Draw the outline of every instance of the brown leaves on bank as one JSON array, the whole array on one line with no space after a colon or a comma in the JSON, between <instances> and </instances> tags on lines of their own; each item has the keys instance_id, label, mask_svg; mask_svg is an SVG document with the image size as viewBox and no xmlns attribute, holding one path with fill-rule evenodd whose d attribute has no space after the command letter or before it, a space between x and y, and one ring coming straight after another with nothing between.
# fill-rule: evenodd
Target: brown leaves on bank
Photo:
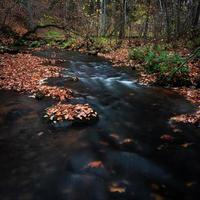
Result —
<instances>
[{"instance_id":1,"label":"brown leaves on bank","mask_svg":"<svg viewBox=\"0 0 200 200\"><path fill-rule=\"evenodd\" d=\"M184 114L177 116L171 118L172 121L187 123L196 124L197 126L200 122L200 107L199 110L196 112L192 114Z\"/></svg>"},{"instance_id":2,"label":"brown leaves on bank","mask_svg":"<svg viewBox=\"0 0 200 200\"><path fill-rule=\"evenodd\" d=\"M131 67L135 66L133 64L133 60L132 62L129 58L129 52L128 48L121 48L114 51L113 51L109 53L104 54L100 53L98 55L103 57L109 60L113 63L113 66Z\"/></svg>"},{"instance_id":3,"label":"brown leaves on bank","mask_svg":"<svg viewBox=\"0 0 200 200\"><path fill-rule=\"evenodd\" d=\"M12 90L21 92L25 92L33 94L39 91L46 96L50 96L54 98L61 100L67 99L71 97L71 90L64 88L53 87L42 85L42 81L50 77L59 77L60 75L61 68L53 66L43 66L42 64L46 59L41 58L34 56L30 54L20 54L12 55L8 54L0 55L0 89Z\"/></svg>"},{"instance_id":4,"label":"brown leaves on bank","mask_svg":"<svg viewBox=\"0 0 200 200\"><path fill-rule=\"evenodd\" d=\"M175 92L176 91L180 94L186 97L186 99L190 101L195 104L200 105L200 89L196 89L184 87L180 88L175 88Z\"/></svg>"},{"instance_id":5,"label":"brown leaves on bank","mask_svg":"<svg viewBox=\"0 0 200 200\"><path fill-rule=\"evenodd\" d=\"M172 121L187 123L198 124L196 125L200 124L200 89L196 89L183 87L184 88L175 88L175 92L176 91L180 94L184 96L187 100L197 105L198 107L197 111L195 113L189 114L184 114L177 116L171 118Z\"/></svg>"},{"instance_id":6,"label":"brown leaves on bank","mask_svg":"<svg viewBox=\"0 0 200 200\"><path fill-rule=\"evenodd\" d=\"M85 120L89 120L93 119L97 117L97 113L88 105L90 104L78 104L74 105L70 104L58 104L56 105L51 107L47 109L47 116L50 120L55 121L59 121L70 120L68 121L77 120L81 120L81 121Z\"/></svg>"}]
</instances>

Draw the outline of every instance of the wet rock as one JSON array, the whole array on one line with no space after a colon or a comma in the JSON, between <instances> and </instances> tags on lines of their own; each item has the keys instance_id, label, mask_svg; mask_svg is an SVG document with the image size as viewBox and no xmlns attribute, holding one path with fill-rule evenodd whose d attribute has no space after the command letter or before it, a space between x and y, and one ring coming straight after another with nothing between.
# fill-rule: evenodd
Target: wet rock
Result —
<instances>
[{"instance_id":1,"label":"wet rock","mask_svg":"<svg viewBox=\"0 0 200 200\"><path fill-rule=\"evenodd\" d=\"M70 157L66 164L66 170L70 172L81 174L85 174L92 175L99 177L103 179L108 179L109 175L109 173L105 167L102 161L98 160L95 155L89 152L85 151L84 153L75 154Z\"/></svg>"},{"instance_id":2,"label":"wet rock","mask_svg":"<svg viewBox=\"0 0 200 200\"><path fill-rule=\"evenodd\" d=\"M96 200L103 200L107 199L106 190L105 184L103 180L99 178L92 175L69 174L68 174L59 186L59 190L63 198L61 199L81 200L79 199Z\"/></svg>"},{"instance_id":3,"label":"wet rock","mask_svg":"<svg viewBox=\"0 0 200 200\"><path fill-rule=\"evenodd\" d=\"M40 100L42 100L45 96L41 91L37 91L35 94L35 99Z\"/></svg>"},{"instance_id":4,"label":"wet rock","mask_svg":"<svg viewBox=\"0 0 200 200\"><path fill-rule=\"evenodd\" d=\"M172 181L171 176L171 175L161 168L154 163L135 153L123 152L113 151L109 153L108 153L106 157L107 161L109 161L110 167L117 172L124 175L128 177L132 176L136 178L138 175L141 179L145 177L146 178L151 178L158 181L163 181L168 183Z\"/></svg>"},{"instance_id":5,"label":"wet rock","mask_svg":"<svg viewBox=\"0 0 200 200\"><path fill-rule=\"evenodd\" d=\"M88 51L87 54L88 55L97 56L98 55L98 51L94 50L90 50L92 51Z\"/></svg>"},{"instance_id":6,"label":"wet rock","mask_svg":"<svg viewBox=\"0 0 200 200\"><path fill-rule=\"evenodd\" d=\"M70 76L66 77L66 80L69 81L78 82L79 80L79 78L77 77Z\"/></svg>"},{"instance_id":7,"label":"wet rock","mask_svg":"<svg viewBox=\"0 0 200 200\"><path fill-rule=\"evenodd\" d=\"M47 112L45 116L44 117L49 119L54 122L54 123L67 121L72 122L75 124L86 124L96 122L97 119L98 121L98 114L88 105L90 104L75 104L77 105L69 104L62 104L58 103L58 104L47 109Z\"/></svg>"}]
</instances>

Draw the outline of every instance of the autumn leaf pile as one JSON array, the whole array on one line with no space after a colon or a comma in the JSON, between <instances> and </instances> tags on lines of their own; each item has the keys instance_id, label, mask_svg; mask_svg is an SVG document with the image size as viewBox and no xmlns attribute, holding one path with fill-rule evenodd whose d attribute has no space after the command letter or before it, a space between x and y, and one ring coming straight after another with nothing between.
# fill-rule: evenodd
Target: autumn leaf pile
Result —
<instances>
[{"instance_id":1,"label":"autumn leaf pile","mask_svg":"<svg viewBox=\"0 0 200 200\"><path fill-rule=\"evenodd\" d=\"M43 66L42 63L46 60L41 58L27 54L18 54L16 55L4 54L0 56L0 89L12 90L20 92L26 92L32 94L34 94L39 91L46 96L48 96L62 100L67 99L71 97L71 90L64 88L66 89L56 87L52 87L44 85L42 85L42 80L51 77L59 77L61 69L57 67L53 66Z\"/></svg>"},{"instance_id":2,"label":"autumn leaf pile","mask_svg":"<svg viewBox=\"0 0 200 200\"><path fill-rule=\"evenodd\" d=\"M70 104L60 104L60 103L47 109L47 113L46 117L53 121L62 121L66 120L70 121L75 120L90 120L97 117L97 113L88 105L90 104L78 104L74 105Z\"/></svg>"}]
</instances>

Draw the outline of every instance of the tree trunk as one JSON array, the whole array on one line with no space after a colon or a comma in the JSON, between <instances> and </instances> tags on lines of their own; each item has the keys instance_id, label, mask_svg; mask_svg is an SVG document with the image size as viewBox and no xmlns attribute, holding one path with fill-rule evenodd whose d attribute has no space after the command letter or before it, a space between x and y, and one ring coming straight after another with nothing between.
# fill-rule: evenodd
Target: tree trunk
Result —
<instances>
[{"instance_id":1,"label":"tree trunk","mask_svg":"<svg viewBox=\"0 0 200 200\"><path fill-rule=\"evenodd\" d=\"M177 14L176 19L177 17L176 22L176 38L179 38L180 32L180 22L181 24L180 20L180 16L181 2L180 0L177 0L176 5L176 12Z\"/></svg>"},{"instance_id":2,"label":"tree trunk","mask_svg":"<svg viewBox=\"0 0 200 200\"><path fill-rule=\"evenodd\" d=\"M122 0L122 3L121 16L120 24L119 37L121 39L125 38L125 28L127 21L127 0Z\"/></svg>"},{"instance_id":3,"label":"tree trunk","mask_svg":"<svg viewBox=\"0 0 200 200\"><path fill-rule=\"evenodd\" d=\"M149 22L150 10L151 0L147 0L148 9L145 22L144 32L143 36L145 40L147 38L147 34L148 30Z\"/></svg>"},{"instance_id":4,"label":"tree trunk","mask_svg":"<svg viewBox=\"0 0 200 200\"><path fill-rule=\"evenodd\" d=\"M106 32L107 17L107 0L102 0L101 3L101 8L100 23L100 36L105 36Z\"/></svg>"}]
</instances>

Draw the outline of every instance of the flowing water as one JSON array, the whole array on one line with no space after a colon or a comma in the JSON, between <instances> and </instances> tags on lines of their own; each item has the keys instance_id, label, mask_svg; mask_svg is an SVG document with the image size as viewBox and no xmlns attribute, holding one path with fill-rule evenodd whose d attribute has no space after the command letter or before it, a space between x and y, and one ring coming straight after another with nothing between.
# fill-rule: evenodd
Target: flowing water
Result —
<instances>
[{"instance_id":1,"label":"flowing water","mask_svg":"<svg viewBox=\"0 0 200 200\"><path fill-rule=\"evenodd\" d=\"M195 107L171 90L153 87L141 86L136 83L136 75L130 70L112 68L111 64L103 59L74 52L68 52L56 51L56 59L66 60L58 65L63 67L64 78L50 78L46 84L70 88L74 91L75 98L68 102L73 103L89 103L99 114L99 121L93 125L79 126L69 124L52 126L43 119L44 109L54 104L55 100L45 99L38 101L27 96L9 91L0 91L0 199L5 200L58 200L77 200L81 199L88 200L116 200L120 199L127 200L137 199L146 200L152 199L159 200L166 199L170 200L177 199L199 199L200 175L200 133L199 128L187 125L180 125L176 128L169 122L169 118L182 113L195 111ZM52 50L34 53L39 56L51 58ZM174 140L169 142L162 141L160 137L165 134L173 135ZM88 164L95 161L101 161L103 166L89 168ZM75 76L79 78L77 82L69 80L68 76ZM185 143L193 143L186 149Z\"/></svg>"}]
</instances>

